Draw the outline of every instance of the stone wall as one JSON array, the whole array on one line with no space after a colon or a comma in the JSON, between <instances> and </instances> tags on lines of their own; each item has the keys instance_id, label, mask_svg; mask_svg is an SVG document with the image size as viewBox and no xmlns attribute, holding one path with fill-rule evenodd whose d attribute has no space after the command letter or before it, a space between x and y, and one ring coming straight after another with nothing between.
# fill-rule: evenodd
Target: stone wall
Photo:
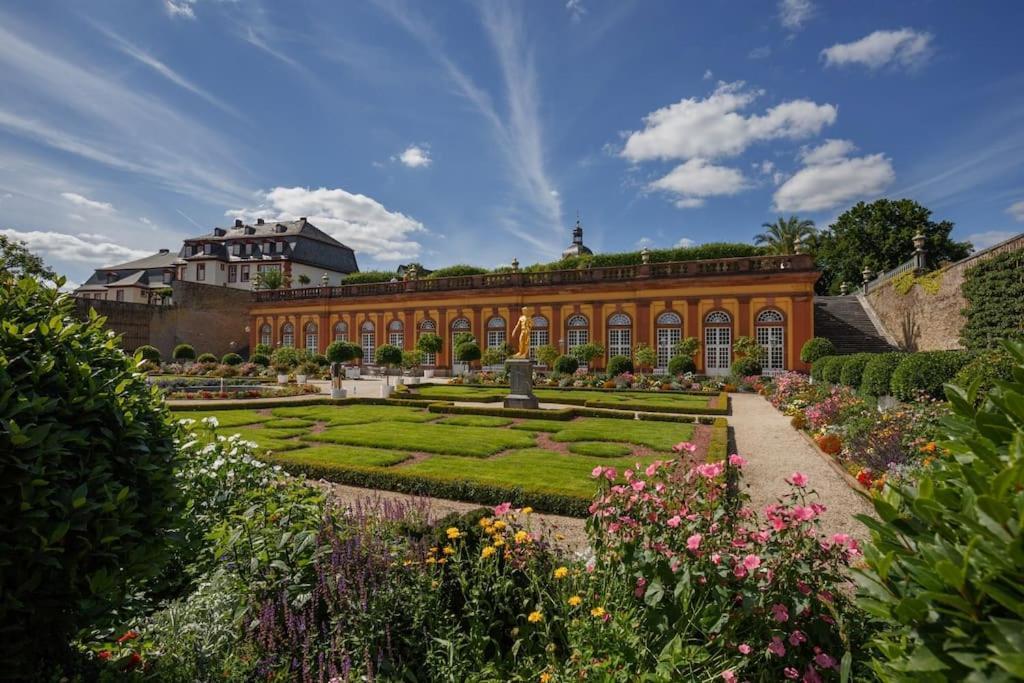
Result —
<instances>
[{"instance_id":1,"label":"stone wall","mask_svg":"<svg viewBox=\"0 0 1024 683\"><path fill-rule=\"evenodd\" d=\"M174 305L168 306L157 306L102 300L80 299L76 301L79 314L84 316L91 307L107 318L107 326L122 336L124 348L130 350L149 343L159 349L164 358L170 358L173 348L179 343L190 343L198 353L209 352L219 356L234 350L245 355L248 351L248 312L251 301L251 292L176 280L172 285Z\"/></svg>"},{"instance_id":2,"label":"stone wall","mask_svg":"<svg viewBox=\"0 0 1024 683\"><path fill-rule=\"evenodd\" d=\"M905 295L896 291L897 278L875 287L866 294L866 300L889 336L902 349L914 351L957 349L962 348L959 339L960 331L965 322L961 311L967 304L960 290L967 270L978 263L1001 253L1024 248L1024 233L941 269L933 276L937 282L937 290L932 294L919 284L914 284Z\"/></svg>"}]
</instances>

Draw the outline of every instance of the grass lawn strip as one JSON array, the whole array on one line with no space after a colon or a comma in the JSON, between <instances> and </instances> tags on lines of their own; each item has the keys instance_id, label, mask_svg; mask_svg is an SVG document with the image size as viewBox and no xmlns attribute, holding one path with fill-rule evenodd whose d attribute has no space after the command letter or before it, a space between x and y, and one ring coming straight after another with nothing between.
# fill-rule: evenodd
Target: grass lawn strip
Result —
<instances>
[{"instance_id":1,"label":"grass lawn strip","mask_svg":"<svg viewBox=\"0 0 1024 683\"><path fill-rule=\"evenodd\" d=\"M322 442L403 450L477 457L485 457L505 450L535 447L534 436L529 433L489 427L469 427L435 424L378 422L373 424L360 424L332 427L319 434L309 434L303 438L308 441Z\"/></svg>"},{"instance_id":2,"label":"grass lawn strip","mask_svg":"<svg viewBox=\"0 0 1024 683\"><path fill-rule=\"evenodd\" d=\"M613 391L603 391L579 389L572 390L545 388L536 388L534 393L542 402L601 408L659 411L702 414L725 414L728 409L728 394L694 394L619 390ZM508 393L508 388L480 388L452 385L421 385L413 396L441 401L464 402L498 402Z\"/></svg>"},{"instance_id":3,"label":"grass lawn strip","mask_svg":"<svg viewBox=\"0 0 1024 683\"><path fill-rule=\"evenodd\" d=\"M491 427L505 427L511 425L513 420L509 418L504 418L495 416L477 415L455 415L438 420L435 424L440 424L462 426Z\"/></svg>"},{"instance_id":4,"label":"grass lawn strip","mask_svg":"<svg viewBox=\"0 0 1024 683\"><path fill-rule=\"evenodd\" d=\"M333 445L310 446L287 452L275 453L275 460L280 462L316 466L357 467L386 467L398 464L410 459L410 454L404 452L373 448L355 447L331 444Z\"/></svg>"},{"instance_id":5,"label":"grass lawn strip","mask_svg":"<svg viewBox=\"0 0 1024 683\"><path fill-rule=\"evenodd\" d=\"M384 421L393 422L427 422L437 419L436 415L427 412L419 408L399 406L360 405L334 406L321 406L289 407L275 408L271 411L274 416L284 418L293 417L309 420L325 422L330 426L364 424Z\"/></svg>"},{"instance_id":6,"label":"grass lawn strip","mask_svg":"<svg viewBox=\"0 0 1024 683\"><path fill-rule=\"evenodd\" d=\"M610 418L583 418L566 424L563 429L552 434L552 440L562 442L601 441L624 442L647 446L658 451L669 452L676 443L690 440L693 435L693 425L665 422L643 421L627 421Z\"/></svg>"},{"instance_id":7,"label":"grass lawn strip","mask_svg":"<svg viewBox=\"0 0 1024 683\"><path fill-rule=\"evenodd\" d=\"M632 454L633 450L630 446L618 443L604 442L573 442L568 445L568 451L574 454L603 458L620 457L626 456Z\"/></svg>"},{"instance_id":8,"label":"grass lawn strip","mask_svg":"<svg viewBox=\"0 0 1024 683\"><path fill-rule=\"evenodd\" d=\"M536 419L527 419L511 425L511 428L521 430L537 432L546 432L553 433L564 429L572 422Z\"/></svg>"},{"instance_id":9,"label":"grass lawn strip","mask_svg":"<svg viewBox=\"0 0 1024 683\"><path fill-rule=\"evenodd\" d=\"M305 419L292 417L293 418L273 418L263 423L264 428L280 429L303 428L311 427L315 424L314 420Z\"/></svg>"},{"instance_id":10,"label":"grass lawn strip","mask_svg":"<svg viewBox=\"0 0 1024 683\"><path fill-rule=\"evenodd\" d=\"M175 419L192 419L198 421L203 417L212 416L217 418L220 427L236 427L264 423L273 418L267 415L261 415L253 410L217 410L215 408L209 411L200 412L184 411L171 412Z\"/></svg>"}]
</instances>

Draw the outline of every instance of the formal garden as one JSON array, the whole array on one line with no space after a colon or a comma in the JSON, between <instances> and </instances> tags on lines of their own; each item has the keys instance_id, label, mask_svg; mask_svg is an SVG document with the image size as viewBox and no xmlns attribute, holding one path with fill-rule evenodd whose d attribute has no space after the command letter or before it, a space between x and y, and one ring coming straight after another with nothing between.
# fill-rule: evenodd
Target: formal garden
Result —
<instances>
[{"instance_id":1,"label":"formal garden","mask_svg":"<svg viewBox=\"0 0 1024 683\"><path fill-rule=\"evenodd\" d=\"M1024 344L1013 341L960 353L836 357L821 340L804 348L812 376L735 377L736 388L758 391L870 490L874 514L861 516L861 534L824 533L820 521L830 503L803 471L778 471L786 492L773 504L754 510L745 493L748 454L730 452L726 422L729 403L707 386L640 391L589 386L546 387L563 407L541 411L506 411L489 398L499 387L444 385L413 387L403 397L252 406L229 399L174 413L148 375L144 354L126 355L98 318L75 320L69 298L28 278L0 286L0 456L4 461L0 487L0 658L5 676L33 680L283 681L428 680L520 681L763 680L1009 681L1024 678L1024 554ZM311 478L482 503L476 511L432 517L423 498L364 500L343 506ZM541 510L586 517L587 550L576 555L551 544L535 517Z\"/></svg>"}]
</instances>

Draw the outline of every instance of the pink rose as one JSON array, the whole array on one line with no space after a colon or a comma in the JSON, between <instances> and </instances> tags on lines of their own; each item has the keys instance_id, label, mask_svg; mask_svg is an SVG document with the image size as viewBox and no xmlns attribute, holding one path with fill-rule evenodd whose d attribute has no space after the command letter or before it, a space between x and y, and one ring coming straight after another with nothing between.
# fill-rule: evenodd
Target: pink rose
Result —
<instances>
[{"instance_id":1,"label":"pink rose","mask_svg":"<svg viewBox=\"0 0 1024 683\"><path fill-rule=\"evenodd\" d=\"M660 461L656 461L650 464L649 464L644 473L649 477L654 476L657 472L660 465Z\"/></svg>"},{"instance_id":2,"label":"pink rose","mask_svg":"<svg viewBox=\"0 0 1024 683\"><path fill-rule=\"evenodd\" d=\"M777 603L772 605L771 610L774 619L779 622L785 622L789 620L789 615L788 610L785 605Z\"/></svg>"},{"instance_id":3,"label":"pink rose","mask_svg":"<svg viewBox=\"0 0 1024 683\"><path fill-rule=\"evenodd\" d=\"M679 453L686 452L692 453L696 451L697 447L693 443L687 442L680 442L673 446L672 450Z\"/></svg>"},{"instance_id":4,"label":"pink rose","mask_svg":"<svg viewBox=\"0 0 1024 683\"><path fill-rule=\"evenodd\" d=\"M798 670L792 667L786 667L783 672L785 677L788 679L793 680L797 679L799 676Z\"/></svg>"},{"instance_id":5,"label":"pink rose","mask_svg":"<svg viewBox=\"0 0 1024 683\"><path fill-rule=\"evenodd\" d=\"M723 466L721 462L717 462L713 463L707 463L699 465L694 469L702 476L710 479L719 476L723 470Z\"/></svg>"},{"instance_id":6,"label":"pink rose","mask_svg":"<svg viewBox=\"0 0 1024 683\"><path fill-rule=\"evenodd\" d=\"M814 668L809 664L806 670L802 679L803 683L821 683L822 679Z\"/></svg>"},{"instance_id":7,"label":"pink rose","mask_svg":"<svg viewBox=\"0 0 1024 683\"><path fill-rule=\"evenodd\" d=\"M690 536L687 540L687 548L691 551L696 551L698 550L702 540L702 535L698 533Z\"/></svg>"},{"instance_id":8,"label":"pink rose","mask_svg":"<svg viewBox=\"0 0 1024 683\"><path fill-rule=\"evenodd\" d=\"M737 679L734 673L730 670L727 670L722 673L722 679L727 683L734 683Z\"/></svg>"},{"instance_id":9,"label":"pink rose","mask_svg":"<svg viewBox=\"0 0 1024 683\"><path fill-rule=\"evenodd\" d=\"M833 668L837 665L837 661L826 653L823 652L816 655L814 658L815 663L819 666L826 669Z\"/></svg>"},{"instance_id":10,"label":"pink rose","mask_svg":"<svg viewBox=\"0 0 1024 683\"><path fill-rule=\"evenodd\" d=\"M806 636L799 630L794 630L790 635L788 639L791 645L796 646L800 645L807 640Z\"/></svg>"},{"instance_id":11,"label":"pink rose","mask_svg":"<svg viewBox=\"0 0 1024 683\"><path fill-rule=\"evenodd\" d=\"M721 557L719 553L713 553L711 556L711 560L713 564L718 565L721 561Z\"/></svg>"},{"instance_id":12,"label":"pink rose","mask_svg":"<svg viewBox=\"0 0 1024 683\"><path fill-rule=\"evenodd\" d=\"M746 460L738 454L731 454L728 459L730 465L739 468L743 468L746 464Z\"/></svg>"},{"instance_id":13,"label":"pink rose","mask_svg":"<svg viewBox=\"0 0 1024 683\"><path fill-rule=\"evenodd\" d=\"M774 636L768 646L768 650L773 654L779 657L786 655L786 648L782 641L778 636Z\"/></svg>"},{"instance_id":14,"label":"pink rose","mask_svg":"<svg viewBox=\"0 0 1024 683\"><path fill-rule=\"evenodd\" d=\"M512 506L510 502L505 502L496 506L495 506L493 511L494 515L499 517L505 515L510 511Z\"/></svg>"},{"instance_id":15,"label":"pink rose","mask_svg":"<svg viewBox=\"0 0 1024 683\"><path fill-rule=\"evenodd\" d=\"M681 519L679 515L676 515L667 520L667 525L673 528L677 528L681 523Z\"/></svg>"},{"instance_id":16,"label":"pink rose","mask_svg":"<svg viewBox=\"0 0 1024 683\"><path fill-rule=\"evenodd\" d=\"M596 466L591 473L592 478L599 478L602 474L605 469L601 466Z\"/></svg>"},{"instance_id":17,"label":"pink rose","mask_svg":"<svg viewBox=\"0 0 1024 683\"><path fill-rule=\"evenodd\" d=\"M744 557L743 561L743 565L747 570L751 572L760 567L761 563L761 558L758 556L753 554L749 554Z\"/></svg>"},{"instance_id":18,"label":"pink rose","mask_svg":"<svg viewBox=\"0 0 1024 683\"><path fill-rule=\"evenodd\" d=\"M738 646L739 652L745 655L749 655L752 649L748 644L743 643Z\"/></svg>"},{"instance_id":19,"label":"pink rose","mask_svg":"<svg viewBox=\"0 0 1024 683\"><path fill-rule=\"evenodd\" d=\"M614 481L617 477L617 471L614 467L609 467L604 470L604 475L606 479L610 481Z\"/></svg>"},{"instance_id":20,"label":"pink rose","mask_svg":"<svg viewBox=\"0 0 1024 683\"><path fill-rule=\"evenodd\" d=\"M634 475L634 473L632 469L626 469L623 474L624 478L628 481L630 481Z\"/></svg>"},{"instance_id":21,"label":"pink rose","mask_svg":"<svg viewBox=\"0 0 1024 683\"><path fill-rule=\"evenodd\" d=\"M793 513L794 518L802 522L812 520L816 515L813 509L808 506L794 506Z\"/></svg>"},{"instance_id":22,"label":"pink rose","mask_svg":"<svg viewBox=\"0 0 1024 683\"><path fill-rule=\"evenodd\" d=\"M798 471L792 474L788 482L798 487L802 488L806 486L808 482L808 477L804 474Z\"/></svg>"}]
</instances>

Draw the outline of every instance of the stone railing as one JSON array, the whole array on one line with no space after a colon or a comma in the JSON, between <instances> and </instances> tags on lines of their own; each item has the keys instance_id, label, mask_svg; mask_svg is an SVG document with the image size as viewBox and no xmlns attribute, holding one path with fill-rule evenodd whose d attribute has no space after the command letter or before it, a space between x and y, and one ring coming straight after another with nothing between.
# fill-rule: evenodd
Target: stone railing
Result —
<instances>
[{"instance_id":1,"label":"stone railing","mask_svg":"<svg viewBox=\"0 0 1024 683\"><path fill-rule=\"evenodd\" d=\"M610 282L624 282L654 279L684 279L723 275L761 274L784 271L814 271L815 267L811 255L793 255L745 257L690 261L670 262L546 271L518 271L439 278L420 278L398 281L255 291L253 295L256 302L268 302L330 298L348 298L392 295L419 292L444 292L466 290L545 287Z\"/></svg>"}]
</instances>

